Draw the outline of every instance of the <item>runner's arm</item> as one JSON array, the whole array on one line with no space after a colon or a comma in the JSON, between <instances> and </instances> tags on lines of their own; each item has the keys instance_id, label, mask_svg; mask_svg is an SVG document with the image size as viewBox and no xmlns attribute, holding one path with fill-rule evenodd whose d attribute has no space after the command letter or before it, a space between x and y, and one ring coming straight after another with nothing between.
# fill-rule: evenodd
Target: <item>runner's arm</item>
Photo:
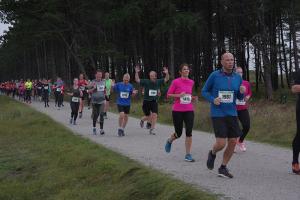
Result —
<instances>
[{"instance_id":1,"label":"runner's arm","mask_svg":"<svg viewBox=\"0 0 300 200\"><path fill-rule=\"evenodd\" d=\"M215 77L211 74L207 80L205 84L202 89L201 93L204 98L211 103L214 103L214 99L216 99L212 96L211 92L213 84L214 78Z\"/></svg>"}]
</instances>

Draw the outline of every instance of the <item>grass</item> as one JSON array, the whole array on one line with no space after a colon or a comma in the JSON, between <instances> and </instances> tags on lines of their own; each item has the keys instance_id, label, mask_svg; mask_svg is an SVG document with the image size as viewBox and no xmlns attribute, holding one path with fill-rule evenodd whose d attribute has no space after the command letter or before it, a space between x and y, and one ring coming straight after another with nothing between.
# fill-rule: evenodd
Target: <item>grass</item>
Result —
<instances>
[{"instance_id":1,"label":"grass","mask_svg":"<svg viewBox=\"0 0 300 200\"><path fill-rule=\"evenodd\" d=\"M57 200L64 199L81 200L108 199L112 200L169 199L208 199L216 199L216 197L205 192L199 190L190 185L174 179L157 171L144 167L136 162L111 151L86 139L74 135L68 130L55 122L45 115L41 114L22 104L0 95L0 195L0 199L7 200Z\"/></svg>"},{"instance_id":2,"label":"grass","mask_svg":"<svg viewBox=\"0 0 300 200\"><path fill-rule=\"evenodd\" d=\"M287 100L287 104L280 104L278 101L280 100L273 101L259 100L258 98L254 98L250 103L250 107L249 109L251 121L251 128L246 139L248 139L256 141L275 145L283 147L290 147L294 136L296 132L295 102L295 97L290 95ZM209 132L213 132L213 130L210 115L210 107L209 103L201 99L197 104L195 112L194 129ZM172 119L171 112L172 104L169 102L159 103L159 117L158 122L166 124L172 124ZM131 106L131 115L137 117L143 116L142 109L142 104L141 100L134 100L134 102ZM115 105L111 107L113 112L118 112ZM274 96L278 97L279 95Z\"/></svg>"}]
</instances>

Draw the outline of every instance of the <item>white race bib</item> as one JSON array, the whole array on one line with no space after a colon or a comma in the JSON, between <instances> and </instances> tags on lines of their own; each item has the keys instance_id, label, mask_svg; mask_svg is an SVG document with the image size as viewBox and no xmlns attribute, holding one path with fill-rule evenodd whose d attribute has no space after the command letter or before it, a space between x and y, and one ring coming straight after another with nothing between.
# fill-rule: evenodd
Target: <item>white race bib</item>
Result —
<instances>
[{"instance_id":1,"label":"white race bib","mask_svg":"<svg viewBox=\"0 0 300 200\"><path fill-rule=\"evenodd\" d=\"M41 88L42 87L38 87L39 91Z\"/></svg>"},{"instance_id":2,"label":"white race bib","mask_svg":"<svg viewBox=\"0 0 300 200\"><path fill-rule=\"evenodd\" d=\"M72 97L72 102L79 102L79 98L77 97Z\"/></svg>"},{"instance_id":3,"label":"white race bib","mask_svg":"<svg viewBox=\"0 0 300 200\"><path fill-rule=\"evenodd\" d=\"M97 91L99 92L103 92L105 88L105 86L103 85L97 85Z\"/></svg>"},{"instance_id":4,"label":"white race bib","mask_svg":"<svg viewBox=\"0 0 300 200\"><path fill-rule=\"evenodd\" d=\"M45 86L44 89L47 90L48 90L48 86Z\"/></svg>"},{"instance_id":5,"label":"white race bib","mask_svg":"<svg viewBox=\"0 0 300 200\"><path fill-rule=\"evenodd\" d=\"M234 92L232 91L219 91L218 96L220 99L221 97L221 103L233 103Z\"/></svg>"},{"instance_id":6,"label":"white race bib","mask_svg":"<svg viewBox=\"0 0 300 200\"><path fill-rule=\"evenodd\" d=\"M85 86L80 86L79 90L80 89L82 91L86 90L85 89Z\"/></svg>"},{"instance_id":7,"label":"white race bib","mask_svg":"<svg viewBox=\"0 0 300 200\"><path fill-rule=\"evenodd\" d=\"M129 92L120 92L120 97L124 99L127 99L129 96Z\"/></svg>"},{"instance_id":8,"label":"white race bib","mask_svg":"<svg viewBox=\"0 0 300 200\"><path fill-rule=\"evenodd\" d=\"M189 94L187 94L181 97L180 98L180 104L190 104L192 100L192 96Z\"/></svg>"},{"instance_id":9,"label":"white race bib","mask_svg":"<svg viewBox=\"0 0 300 200\"><path fill-rule=\"evenodd\" d=\"M242 100L236 99L236 105L246 105L246 101L244 99Z\"/></svg>"},{"instance_id":10,"label":"white race bib","mask_svg":"<svg viewBox=\"0 0 300 200\"><path fill-rule=\"evenodd\" d=\"M57 88L56 90L57 92L61 92L61 88Z\"/></svg>"},{"instance_id":11,"label":"white race bib","mask_svg":"<svg viewBox=\"0 0 300 200\"><path fill-rule=\"evenodd\" d=\"M149 90L149 96L157 96L157 90Z\"/></svg>"}]
</instances>

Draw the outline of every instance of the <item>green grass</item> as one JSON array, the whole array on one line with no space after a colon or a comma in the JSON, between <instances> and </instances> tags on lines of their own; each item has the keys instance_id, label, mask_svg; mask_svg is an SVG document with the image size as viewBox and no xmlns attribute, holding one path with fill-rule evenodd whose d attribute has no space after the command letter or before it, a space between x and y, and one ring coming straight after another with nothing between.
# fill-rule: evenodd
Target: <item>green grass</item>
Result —
<instances>
[{"instance_id":1,"label":"green grass","mask_svg":"<svg viewBox=\"0 0 300 200\"><path fill-rule=\"evenodd\" d=\"M22 104L2 96L0 97L0 199L7 200L58 200L62 199L83 200L108 199L112 200L169 199L185 199L189 200L194 199L215 199L217 197L201 191L188 184L182 182L143 166L138 163L111 151L86 139L74 135L68 130L55 122L45 115L41 114Z\"/></svg>"},{"instance_id":2,"label":"green grass","mask_svg":"<svg viewBox=\"0 0 300 200\"><path fill-rule=\"evenodd\" d=\"M289 96L287 104L281 104L275 101L258 100L254 99L251 101L249 110L250 114L251 122L251 127L246 140L248 139L260 142L267 143L283 147L290 147L294 136L296 132L295 105L295 99L293 96ZM209 103L201 99L197 104L195 112L194 129L209 132L213 132L213 130L210 115L210 107ZM164 103L159 103L159 116L158 122L166 124L172 124L172 117L171 112L172 104L168 102ZM142 102L136 99L131 106L131 115L137 117L143 116L142 109ZM116 105L112 106L112 111L117 112Z\"/></svg>"}]
</instances>

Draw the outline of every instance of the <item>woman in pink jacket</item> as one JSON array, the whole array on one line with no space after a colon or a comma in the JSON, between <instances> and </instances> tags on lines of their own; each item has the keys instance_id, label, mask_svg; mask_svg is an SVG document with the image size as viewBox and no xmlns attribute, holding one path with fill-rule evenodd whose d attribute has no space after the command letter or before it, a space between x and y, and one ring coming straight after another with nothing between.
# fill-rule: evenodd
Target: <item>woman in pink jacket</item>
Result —
<instances>
[{"instance_id":1,"label":"woman in pink jacket","mask_svg":"<svg viewBox=\"0 0 300 200\"><path fill-rule=\"evenodd\" d=\"M165 150L168 154L170 152L173 141L181 137L183 129L183 123L185 124L186 134L186 142L185 140L186 152L185 161L192 162L196 161L192 157L191 153L192 137L192 132L194 121L194 108L193 101L197 101L197 98L192 96L194 81L188 78L190 70L188 64L182 64L179 68L180 77L172 81L166 96L174 98L174 103L172 109L172 114L175 131L167 141L165 145Z\"/></svg>"}]
</instances>

